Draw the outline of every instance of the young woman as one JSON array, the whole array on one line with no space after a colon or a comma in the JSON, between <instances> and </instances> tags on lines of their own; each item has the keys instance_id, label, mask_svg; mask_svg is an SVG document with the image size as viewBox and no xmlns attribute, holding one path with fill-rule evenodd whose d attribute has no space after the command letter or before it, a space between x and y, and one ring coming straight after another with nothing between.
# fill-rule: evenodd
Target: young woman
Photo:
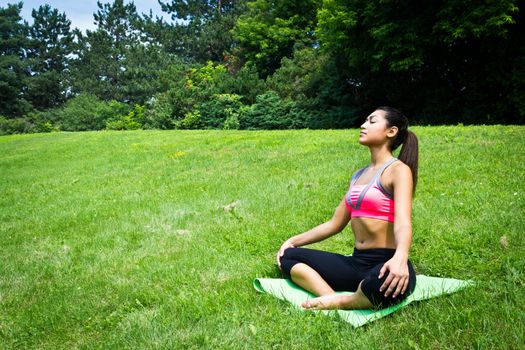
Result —
<instances>
[{"instance_id":1,"label":"young woman","mask_svg":"<svg viewBox=\"0 0 525 350\"><path fill-rule=\"evenodd\" d=\"M414 133L408 130L408 119L401 113L392 107L380 107L367 117L361 128L359 143L370 148L371 163L353 174L349 189L330 220L308 231L292 237L283 243L277 254L277 262L284 275L303 288L317 296L301 305L307 309L356 309L379 308L399 303L415 289L416 277L413 267L408 259L412 236L411 214L412 198L417 182L418 154L418 140ZM321 241L343 230L350 221L355 238L355 247L351 256L298 247ZM403 143L398 159L393 157L392 152ZM353 295L338 295L334 291L355 291Z\"/></svg>"}]
</instances>

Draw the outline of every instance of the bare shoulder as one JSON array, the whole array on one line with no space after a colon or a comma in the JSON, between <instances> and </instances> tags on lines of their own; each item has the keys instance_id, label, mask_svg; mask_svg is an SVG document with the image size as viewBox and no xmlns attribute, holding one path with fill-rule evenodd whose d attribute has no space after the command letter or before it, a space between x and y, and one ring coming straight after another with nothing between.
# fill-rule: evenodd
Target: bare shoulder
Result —
<instances>
[{"instance_id":1,"label":"bare shoulder","mask_svg":"<svg viewBox=\"0 0 525 350\"><path fill-rule=\"evenodd\" d=\"M399 161L395 161L397 162L394 162L390 168L391 168L391 176L394 178L404 177L407 176L411 177L412 176L412 172L409 166L404 163L405 162Z\"/></svg>"},{"instance_id":2,"label":"bare shoulder","mask_svg":"<svg viewBox=\"0 0 525 350\"><path fill-rule=\"evenodd\" d=\"M412 172L409 166L404 163L405 162L399 161L394 161L390 166L386 168L381 179L382 182L387 189L387 190L391 190L395 187L395 183L401 181L401 182L408 181L412 181Z\"/></svg>"}]
</instances>

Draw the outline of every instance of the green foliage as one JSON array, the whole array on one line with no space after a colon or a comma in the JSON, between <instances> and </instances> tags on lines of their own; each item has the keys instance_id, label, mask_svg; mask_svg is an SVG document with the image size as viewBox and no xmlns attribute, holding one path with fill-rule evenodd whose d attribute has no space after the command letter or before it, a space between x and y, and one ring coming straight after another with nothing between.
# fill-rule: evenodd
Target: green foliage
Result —
<instances>
[{"instance_id":1,"label":"green foliage","mask_svg":"<svg viewBox=\"0 0 525 350\"><path fill-rule=\"evenodd\" d=\"M177 60L166 52L153 36L146 32L142 35L142 30L155 26L150 17L140 18L133 3L124 4L123 0L118 0L111 4L104 4L98 3L99 9L95 15L97 26L95 31L87 31L87 35L81 39L81 48L78 59L73 63L73 89L77 92L85 92L94 94L100 98L108 101L113 99L122 102L144 104L155 94L162 91L162 78L168 66Z\"/></svg>"},{"instance_id":2,"label":"green foliage","mask_svg":"<svg viewBox=\"0 0 525 350\"><path fill-rule=\"evenodd\" d=\"M240 128L239 113L234 113L230 112L228 116L224 122L223 129L226 130L236 130Z\"/></svg>"},{"instance_id":3,"label":"green foliage","mask_svg":"<svg viewBox=\"0 0 525 350\"><path fill-rule=\"evenodd\" d=\"M427 45L434 46L439 43L456 44L468 38L484 38L492 35L503 36L508 32L507 25L514 22L512 15L518 10L515 0L500 1L487 4L470 3L451 0L438 5L428 6L428 4L407 2L402 4L392 2L353 0L325 0L318 14L319 23L316 32L324 46L334 51L340 50L348 60L350 66L355 67L367 63L373 72L386 68L392 71L404 71L420 67L433 57L426 56Z\"/></svg>"},{"instance_id":4,"label":"green foliage","mask_svg":"<svg viewBox=\"0 0 525 350\"><path fill-rule=\"evenodd\" d=\"M17 134L36 132L34 125L24 118L8 119L3 116L0 116L0 135Z\"/></svg>"},{"instance_id":5,"label":"green foliage","mask_svg":"<svg viewBox=\"0 0 525 350\"><path fill-rule=\"evenodd\" d=\"M322 47L339 61L347 63L342 68L343 77L352 83L346 87L347 92L354 91L356 104L367 111L381 104L397 105L408 114L417 114L420 120L434 122L437 114L442 122L450 122L453 117L470 122L497 122L501 120L494 114L509 114L518 107L501 98L500 92L506 90L513 96L521 96L520 89L509 84L514 74L522 70L524 50L523 27L512 25L517 22L520 2L513 0L490 2L465 2L452 0L431 4L420 2L387 2L379 0L325 0L318 14L318 24L316 31Z\"/></svg>"},{"instance_id":6,"label":"green foliage","mask_svg":"<svg viewBox=\"0 0 525 350\"><path fill-rule=\"evenodd\" d=\"M249 64L244 66L229 79L225 80L225 90L227 93L236 94L242 96L244 104L254 104L257 96L265 92L267 88L267 85L265 81L259 78L258 73L255 66Z\"/></svg>"},{"instance_id":7,"label":"green foliage","mask_svg":"<svg viewBox=\"0 0 525 350\"><path fill-rule=\"evenodd\" d=\"M183 119L177 123L177 127L183 129L240 129L239 117L245 107L241 101L241 96L233 94L215 94L208 101L198 104L195 109L185 114Z\"/></svg>"},{"instance_id":8,"label":"green foliage","mask_svg":"<svg viewBox=\"0 0 525 350\"><path fill-rule=\"evenodd\" d=\"M25 115L24 118L26 120L34 126L33 132L43 132L41 133L47 132L58 131L59 129L56 122L56 118L53 114L52 110L43 112L39 111L32 112Z\"/></svg>"},{"instance_id":9,"label":"green foliage","mask_svg":"<svg viewBox=\"0 0 525 350\"><path fill-rule=\"evenodd\" d=\"M271 76L267 80L268 87L278 93L281 98L292 100L293 104L288 117L293 121L291 128L342 128L352 126L359 115L358 109L354 107L352 99L341 89L348 83L341 78L340 70L332 57L324 52L319 48L312 48L306 47L295 51L292 58L283 58L279 69Z\"/></svg>"},{"instance_id":10,"label":"green foliage","mask_svg":"<svg viewBox=\"0 0 525 350\"><path fill-rule=\"evenodd\" d=\"M28 113L22 117L12 119L8 119L0 115L0 135L30 133L43 133L55 131L59 130L55 123L52 112L46 112L34 111Z\"/></svg>"},{"instance_id":11,"label":"green foliage","mask_svg":"<svg viewBox=\"0 0 525 350\"><path fill-rule=\"evenodd\" d=\"M32 107L28 101L25 93L28 76L28 65L26 59L26 51L29 44L27 37L28 30L27 23L22 21L20 14L22 7L22 3L10 4L5 8L0 6L0 115L4 115L10 118L20 116L30 111Z\"/></svg>"},{"instance_id":12,"label":"green foliage","mask_svg":"<svg viewBox=\"0 0 525 350\"><path fill-rule=\"evenodd\" d=\"M284 98L290 98L296 100L300 100L305 95L312 96L316 94L316 84L318 80L322 79L322 68L326 63L328 56L323 54L318 48L303 48L295 51L292 58L285 57L281 60L280 67L267 80L268 88L277 92Z\"/></svg>"},{"instance_id":13,"label":"green foliage","mask_svg":"<svg viewBox=\"0 0 525 350\"><path fill-rule=\"evenodd\" d=\"M198 107L200 114L202 123L208 128L229 129L239 129L239 114L243 107L243 103L241 101L241 96L234 94L214 94L209 101L201 103Z\"/></svg>"},{"instance_id":14,"label":"green foliage","mask_svg":"<svg viewBox=\"0 0 525 350\"><path fill-rule=\"evenodd\" d=\"M302 0L285 1L256 0L248 3L248 11L240 16L236 23L233 33L240 46L236 53L247 62L254 64L263 78L269 76L277 69L282 58L290 56L295 44L311 45L314 40L312 36L316 23L316 12L319 5L319 1L311 0L306 1Z\"/></svg>"},{"instance_id":15,"label":"green foliage","mask_svg":"<svg viewBox=\"0 0 525 350\"><path fill-rule=\"evenodd\" d=\"M184 118L177 123L179 129L200 129L204 127L199 110L195 110L190 112L185 113Z\"/></svg>"},{"instance_id":16,"label":"green foliage","mask_svg":"<svg viewBox=\"0 0 525 350\"><path fill-rule=\"evenodd\" d=\"M480 2L450 0L430 3L371 0L309 0L305 1L235 0L210 1L184 0L160 1L161 6L176 22L169 23L152 15L139 15L133 2L115 1L100 3L94 17L97 28L84 34L70 28L71 23L64 14L46 4L32 10L32 26L20 18L22 3L0 7L0 113L8 119L23 118L12 130L32 130L26 122L43 131L47 130L40 118L48 120L50 127L72 130L97 130L108 126L116 129L139 128L343 128L358 125L358 119L379 105L393 105L406 113L413 123L525 123L525 47L524 24L525 2L516 0ZM66 111L75 107L64 103L76 95L94 95L98 100L77 117ZM229 107L218 99L219 95L239 95L239 104ZM115 113L100 101L126 103L126 111ZM142 120L128 114L135 104L147 107ZM266 108L256 97L270 103ZM262 116L265 109L271 116Z\"/></svg>"},{"instance_id":17,"label":"green foliage","mask_svg":"<svg viewBox=\"0 0 525 350\"><path fill-rule=\"evenodd\" d=\"M117 120L110 120L106 121L106 129L111 130L133 130L140 129L143 125L139 123L133 118L133 115L127 114L129 115L122 116Z\"/></svg>"},{"instance_id":18,"label":"green foliage","mask_svg":"<svg viewBox=\"0 0 525 350\"><path fill-rule=\"evenodd\" d=\"M246 129L288 129L292 127L293 123L290 112L295 108L295 103L289 99L281 99L279 95L275 92L271 90L261 95L257 96L256 103L252 105L244 111L240 121L241 128Z\"/></svg>"},{"instance_id":19,"label":"green foliage","mask_svg":"<svg viewBox=\"0 0 525 350\"><path fill-rule=\"evenodd\" d=\"M192 68L188 70L185 77L184 86L187 100L195 103L208 99L215 94L222 92L224 82L231 78L224 65L219 64L215 64L209 60L206 65L199 68Z\"/></svg>"},{"instance_id":20,"label":"green foliage","mask_svg":"<svg viewBox=\"0 0 525 350\"><path fill-rule=\"evenodd\" d=\"M99 99L95 96L87 94L81 94L71 99L65 104L63 108L56 110L59 127L63 130L72 131L101 130L105 128L107 121L128 113L129 109L127 105L117 101L106 102Z\"/></svg>"},{"instance_id":21,"label":"green foliage","mask_svg":"<svg viewBox=\"0 0 525 350\"><path fill-rule=\"evenodd\" d=\"M245 10L245 0L204 1L200 0L173 0L169 1L159 1L163 10L178 21L170 28L172 41L164 43L169 51L195 62L204 63L208 61L221 62L228 54L234 44L231 32L240 13Z\"/></svg>"},{"instance_id":22,"label":"green foliage","mask_svg":"<svg viewBox=\"0 0 525 350\"><path fill-rule=\"evenodd\" d=\"M53 9L48 5L42 5L37 9L32 11L33 23L29 29L29 39L31 42L28 52L31 75L28 86L28 98L34 107L41 110L59 106L65 99L67 95L65 82L69 67L70 57L74 50L74 42L76 30L74 33L70 29L71 22L66 17L65 13L60 14L57 9Z\"/></svg>"},{"instance_id":23,"label":"green foliage","mask_svg":"<svg viewBox=\"0 0 525 350\"><path fill-rule=\"evenodd\" d=\"M234 101L224 95L235 83L235 77L230 74L224 65L209 62L204 66L187 68L182 65L174 65L170 67L167 82L168 87L166 93L157 95L156 99L153 103L151 117L155 125L170 125L188 128L190 124L192 128L202 124L189 123L180 124L181 120L187 118L194 120L193 110L199 110L203 125L210 127L218 127L225 121L224 108L230 103L233 107L240 100L240 96ZM247 81L255 77L249 74L240 75L247 78L244 84L240 84L239 90L251 86L260 86ZM229 94L230 97L237 94ZM210 111L205 110L210 107ZM205 105L208 107L200 107Z\"/></svg>"},{"instance_id":24,"label":"green foliage","mask_svg":"<svg viewBox=\"0 0 525 350\"><path fill-rule=\"evenodd\" d=\"M143 128L146 120L146 107L141 105L135 104L132 110L128 114L124 115L116 115L112 118L106 121L106 129L111 130L134 130ZM114 101L113 103L118 103Z\"/></svg>"},{"instance_id":25,"label":"green foliage","mask_svg":"<svg viewBox=\"0 0 525 350\"><path fill-rule=\"evenodd\" d=\"M173 115L173 107L170 101L168 93L159 93L149 100L147 104L148 107L147 112L146 121L145 123L148 128L161 129L171 129L175 128L174 120Z\"/></svg>"},{"instance_id":26,"label":"green foliage","mask_svg":"<svg viewBox=\"0 0 525 350\"><path fill-rule=\"evenodd\" d=\"M243 67L236 75L229 73L224 65L214 63L210 61L205 66L196 66L189 68L181 64L174 64L170 66L168 73L164 78L167 92L158 94L150 102L148 110L148 123L151 127L164 129L177 128L235 128L244 101L250 103L254 102L257 95L264 92L265 84L258 76L256 71L248 67ZM227 127L223 124L228 120Z\"/></svg>"}]
</instances>

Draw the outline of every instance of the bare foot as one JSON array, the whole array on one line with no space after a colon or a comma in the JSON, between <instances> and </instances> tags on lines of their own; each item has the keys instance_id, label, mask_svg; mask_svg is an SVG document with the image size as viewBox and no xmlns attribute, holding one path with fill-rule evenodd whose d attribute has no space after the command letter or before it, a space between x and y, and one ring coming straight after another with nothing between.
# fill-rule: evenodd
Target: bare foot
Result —
<instances>
[{"instance_id":1,"label":"bare foot","mask_svg":"<svg viewBox=\"0 0 525 350\"><path fill-rule=\"evenodd\" d=\"M373 307L373 305L359 288L358 291L352 294L332 294L318 297L304 302L302 305L303 308L309 310L318 310L341 309L369 309Z\"/></svg>"},{"instance_id":2,"label":"bare foot","mask_svg":"<svg viewBox=\"0 0 525 350\"><path fill-rule=\"evenodd\" d=\"M302 303L302 308L309 310L317 310L334 309L338 309L342 306L344 299L345 295L331 294L333 295L327 295L311 299L306 301Z\"/></svg>"}]
</instances>

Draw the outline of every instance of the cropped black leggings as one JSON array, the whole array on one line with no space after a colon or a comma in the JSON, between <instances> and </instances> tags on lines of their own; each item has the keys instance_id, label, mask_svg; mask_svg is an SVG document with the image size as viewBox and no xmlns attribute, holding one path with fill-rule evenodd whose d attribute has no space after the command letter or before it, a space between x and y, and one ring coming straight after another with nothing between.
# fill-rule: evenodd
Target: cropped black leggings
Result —
<instances>
[{"instance_id":1,"label":"cropped black leggings","mask_svg":"<svg viewBox=\"0 0 525 350\"><path fill-rule=\"evenodd\" d=\"M319 273L322 278L336 291L348 291L355 292L362 281L361 289L373 305L380 308L389 306L400 302L413 292L416 282L416 274L410 261L408 261L409 275L409 285L406 292L393 298L391 293L388 297L384 296L385 291L380 292L379 289L388 276L387 272L380 280L378 277L381 269L385 262L392 258L396 249L385 249L381 248L361 250L354 248L353 255L349 256L317 250L302 248L290 248L286 250L281 258L281 266L285 277L290 278L290 272L293 266L298 263L303 263L309 266Z\"/></svg>"}]
</instances>

